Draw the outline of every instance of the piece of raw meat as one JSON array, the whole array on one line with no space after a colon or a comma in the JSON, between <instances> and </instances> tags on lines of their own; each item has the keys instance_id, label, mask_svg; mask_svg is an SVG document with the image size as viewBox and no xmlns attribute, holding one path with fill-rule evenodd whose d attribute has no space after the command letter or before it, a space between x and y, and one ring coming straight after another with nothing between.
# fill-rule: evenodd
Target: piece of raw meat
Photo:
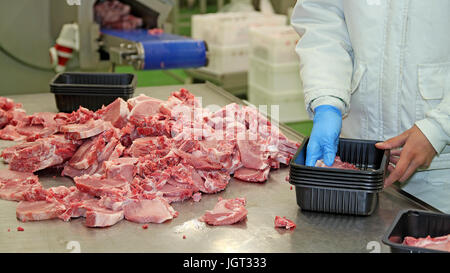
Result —
<instances>
[{"instance_id":1,"label":"piece of raw meat","mask_svg":"<svg viewBox=\"0 0 450 273\"><path fill-rule=\"evenodd\" d=\"M20 172L7 169L0 169L0 188L3 183L9 182L13 182L17 183L26 182L38 183L38 176L37 176L30 172Z\"/></svg>"},{"instance_id":2,"label":"piece of raw meat","mask_svg":"<svg viewBox=\"0 0 450 273\"><path fill-rule=\"evenodd\" d=\"M115 129L112 128L96 136L85 141L78 149L69 161L68 161L63 170L62 175L72 177L88 174L90 175L98 173L103 174L104 170L103 162L119 157L124 149L119 142L119 138Z\"/></svg>"},{"instance_id":3,"label":"piece of raw meat","mask_svg":"<svg viewBox=\"0 0 450 273\"><path fill-rule=\"evenodd\" d=\"M66 211L66 207L60 203L56 202L49 202L44 200L42 201L20 201L17 206L16 211L16 215L19 220L23 222L30 221L37 221L57 218Z\"/></svg>"},{"instance_id":4,"label":"piece of raw meat","mask_svg":"<svg viewBox=\"0 0 450 273\"><path fill-rule=\"evenodd\" d=\"M95 136L111 128L112 126L110 122L98 119L100 120L90 120L83 124L69 124L61 126L59 130L67 136L65 137L76 140L84 139Z\"/></svg>"},{"instance_id":5,"label":"piece of raw meat","mask_svg":"<svg viewBox=\"0 0 450 273\"><path fill-rule=\"evenodd\" d=\"M132 102L133 106L128 116L128 119L133 119L137 121L142 121L147 117L157 114L159 111L160 104L164 102L163 101L145 96L147 98L141 98L136 100Z\"/></svg>"},{"instance_id":6,"label":"piece of raw meat","mask_svg":"<svg viewBox=\"0 0 450 273\"><path fill-rule=\"evenodd\" d=\"M296 228L296 224L292 221L288 219L285 217L276 216L274 222L276 228L294 229Z\"/></svg>"},{"instance_id":7,"label":"piece of raw meat","mask_svg":"<svg viewBox=\"0 0 450 273\"><path fill-rule=\"evenodd\" d=\"M237 145L239 149L243 166L247 168L253 169L257 169L261 170L265 169L269 166L268 161L268 154L262 146L260 142L255 140L247 139L245 140L238 140Z\"/></svg>"},{"instance_id":8,"label":"piece of raw meat","mask_svg":"<svg viewBox=\"0 0 450 273\"><path fill-rule=\"evenodd\" d=\"M124 180L130 182L132 181L135 174L135 166L138 161L138 158L130 157L123 157L115 159L103 162L103 168L105 171L106 177L115 179Z\"/></svg>"},{"instance_id":9,"label":"piece of raw meat","mask_svg":"<svg viewBox=\"0 0 450 273\"><path fill-rule=\"evenodd\" d=\"M67 139L61 135L52 135L45 138L40 138L33 142L27 142L6 148L2 152L1 157L8 163L11 170L26 172L33 172L61 164L73 156L80 143L80 142Z\"/></svg>"},{"instance_id":10,"label":"piece of raw meat","mask_svg":"<svg viewBox=\"0 0 450 273\"><path fill-rule=\"evenodd\" d=\"M33 175L33 173L19 172L6 169L0 169L0 199L16 201L27 200L45 200L45 192L38 180L37 176Z\"/></svg>"},{"instance_id":11,"label":"piece of raw meat","mask_svg":"<svg viewBox=\"0 0 450 273\"><path fill-rule=\"evenodd\" d=\"M405 245L430 249L444 251L450 252L450 234L444 236L436 237L432 238L431 236L427 236L426 238L417 238L409 236L405 236L403 243Z\"/></svg>"},{"instance_id":12,"label":"piece of raw meat","mask_svg":"<svg viewBox=\"0 0 450 273\"><path fill-rule=\"evenodd\" d=\"M210 225L218 226L219 225L228 225L236 223L241 221L245 219L248 212L245 207L246 202L245 198L225 199L219 197L218 202L215 206L212 211L207 211L199 220L204 222Z\"/></svg>"},{"instance_id":13,"label":"piece of raw meat","mask_svg":"<svg viewBox=\"0 0 450 273\"><path fill-rule=\"evenodd\" d=\"M77 188L81 191L98 197L105 196L123 196L127 194L130 189L130 185L126 181L107 178L105 178L99 175L82 175L84 176L75 177L74 180Z\"/></svg>"},{"instance_id":14,"label":"piece of raw meat","mask_svg":"<svg viewBox=\"0 0 450 273\"><path fill-rule=\"evenodd\" d=\"M250 169L243 167L235 171L233 177L243 181L252 182L263 182L267 180L269 175L270 170L270 166L263 170L251 169Z\"/></svg>"},{"instance_id":15,"label":"piece of raw meat","mask_svg":"<svg viewBox=\"0 0 450 273\"><path fill-rule=\"evenodd\" d=\"M336 155L335 160L332 166L327 166L323 161L323 159L318 160L315 165L315 167L335 168L340 169L359 170L355 165L347 162L343 162L338 155L337 157Z\"/></svg>"},{"instance_id":16,"label":"piece of raw meat","mask_svg":"<svg viewBox=\"0 0 450 273\"><path fill-rule=\"evenodd\" d=\"M124 210L125 218L129 221L140 223L162 223L173 218L178 216L178 212L173 209L165 199L158 197L154 199L150 200L139 200L128 204L124 206Z\"/></svg>"},{"instance_id":17,"label":"piece of raw meat","mask_svg":"<svg viewBox=\"0 0 450 273\"><path fill-rule=\"evenodd\" d=\"M128 104L122 98L118 98L110 104L106 106L104 106L95 113L98 114L102 120L111 122L111 124L115 127L120 129L127 125L127 118L129 114Z\"/></svg>"},{"instance_id":18,"label":"piece of raw meat","mask_svg":"<svg viewBox=\"0 0 450 273\"><path fill-rule=\"evenodd\" d=\"M157 192L162 193L162 195L169 203L183 201L193 196L193 190L188 188L178 187L170 183L170 179L166 184L161 187Z\"/></svg>"},{"instance_id":19,"label":"piece of raw meat","mask_svg":"<svg viewBox=\"0 0 450 273\"><path fill-rule=\"evenodd\" d=\"M85 210L84 214L82 215L86 218L85 222L85 226L90 227L108 227L114 225L120 221L124 218L124 214L123 210L113 210L106 208L102 206L99 200L92 199L84 202L82 204L79 208Z\"/></svg>"}]
</instances>

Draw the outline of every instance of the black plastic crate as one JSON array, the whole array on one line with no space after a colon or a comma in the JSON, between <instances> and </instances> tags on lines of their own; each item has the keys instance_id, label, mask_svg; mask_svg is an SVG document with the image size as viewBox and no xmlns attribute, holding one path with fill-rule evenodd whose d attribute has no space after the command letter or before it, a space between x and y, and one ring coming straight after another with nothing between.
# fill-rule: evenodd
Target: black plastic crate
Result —
<instances>
[{"instance_id":1,"label":"black plastic crate","mask_svg":"<svg viewBox=\"0 0 450 273\"><path fill-rule=\"evenodd\" d=\"M395 219L387 231L382 239L383 243L390 246L391 252L398 253L448 253L448 252L404 245L402 244L405 237L410 236L417 238L424 238L428 236L435 237L444 236L450 234L450 215L448 214L417 210L404 210L399 212Z\"/></svg>"},{"instance_id":2,"label":"black plastic crate","mask_svg":"<svg viewBox=\"0 0 450 273\"><path fill-rule=\"evenodd\" d=\"M137 81L134 74L126 73L92 73L73 72L69 73L60 73L54 77L50 84L50 91L55 94L56 103L59 111L64 112L69 112L76 111L81 106L89 109L95 111L102 107L102 105L107 105L119 97L126 100L133 96Z\"/></svg>"},{"instance_id":3,"label":"black plastic crate","mask_svg":"<svg viewBox=\"0 0 450 273\"><path fill-rule=\"evenodd\" d=\"M294 184L295 186L297 203L302 210L331 213L340 214L345 214L366 216L371 215L375 210L378 203L378 190L362 190L341 188L325 187L308 185Z\"/></svg>"},{"instance_id":4,"label":"black plastic crate","mask_svg":"<svg viewBox=\"0 0 450 273\"><path fill-rule=\"evenodd\" d=\"M342 177L374 179L384 179L389 161L390 151L377 149L374 145L380 141L370 140L364 140L341 138L339 140L337 155L342 159L340 160L353 164L362 170L352 170L318 167L305 166L307 146L309 140L308 136L299 148L290 163L291 172L299 175L304 173L323 176L326 179L334 179L336 180Z\"/></svg>"}]
</instances>

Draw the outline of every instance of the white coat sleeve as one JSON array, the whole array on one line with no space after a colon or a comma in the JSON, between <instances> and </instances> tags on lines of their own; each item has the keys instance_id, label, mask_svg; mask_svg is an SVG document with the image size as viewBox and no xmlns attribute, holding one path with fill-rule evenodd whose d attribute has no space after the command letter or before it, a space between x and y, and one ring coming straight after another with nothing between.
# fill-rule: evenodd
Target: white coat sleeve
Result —
<instances>
[{"instance_id":1,"label":"white coat sleeve","mask_svg":"<svg viewBox=\"0 0 450 273\"><path fill-rule=\"evenodd\" d=\"M291 19L291 24L301 36L296 48L296 51L300 59L300 74L302 79L305 98L305 105L310 116L312 119L315 107L325 104L330 104L340 109L343 116L347 114L350 106L351 82L353 67L352 49L342 7L342 0L298 0L293 12Z\"/></svg>"},{"instance_id":2,"label":"white coat sleeve","mask_svg":"<svg viewBox=\"0 0 450 273\"><path fill-rule=\"evenodd\" d=\"M450 90L447 90L446 94L440 104L435 108L429 111L425 115L425 119L420 120L415 123L416 125L428 139L438 154L440 154L444 149L446 145L450 145Z\"/></svg>"}]
</instances>

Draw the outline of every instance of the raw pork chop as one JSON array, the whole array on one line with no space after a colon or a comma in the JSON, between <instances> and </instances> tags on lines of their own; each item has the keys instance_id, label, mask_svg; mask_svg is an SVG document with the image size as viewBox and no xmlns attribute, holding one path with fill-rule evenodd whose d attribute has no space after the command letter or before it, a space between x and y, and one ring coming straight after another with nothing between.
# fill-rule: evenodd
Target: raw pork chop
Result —
<instances>
[{"instance_id":1,"label":"raw pork chop","mask_svg":"<svg viewBox=\"0 0 450 273\"><path fill-rule=\"evenodd\" d=\"M19 144L18 145L6 148L2 152L2 156L7 163L9 163L9 167L11 170L27 172L33 172L57 165L62 163L73 156L80 142L69 140L60 135L52 135L45 138L40 138L33 142L27 142Z\"/></svg>"},{"instance_id":2,"label":"raw pork chop","mask_svg":"<svg viewBox=\"0 0 450 273\"><path fill-rule=\"evenodd\" d=\"M405 245L430 249L444 251L450 252L450 235L446 235L446 236L435 237L433 238L429 236L425 238L416 238L409 236L405 237L403 243Z\"/></svg>"},{"instance_id":3,"label":"raw pork chop","mask_svg":"<svg viewBox=\"0 0 450 273\"><path fill-rule=\"evenodd\" d=\"M45 193L41 185L38 181L38 177L30 173L20 172L4 169L0 169L0 199L17 201L26 200L45 200Z\"/></svg>"},{"instance_id":4,"label":"raw pork chop","mask_svg":"<svg viewBox=\"0 0 450 273\"><path fill-rule=\"evenodd\" d=\"M270 167L265 168L267 169L262 170L250 169L243 167L235 171L233 177L238 179L241 180L249 182L263 182L267 180L269 175L270 169Z\"/></svg>"},{"instance_id":5,"label":"raw pork chop","mask_svg":"<svg viewBox=\"0 0 450 273\"><path fill-rule=\"evenodd\" d=\"M124 147L119 142L117 131L113 128L85 141L78 149L63 169L62 175L71 177L80 176L87 174L91 175L104 172L103 166L103 162L117 158L122 154Z\"/></svg>"},{"instance_id":6,"label":"raw pork chop","mask_svg":"<svg viewBox=\"0 0 450 273\"><path fill-rule=\"evenodd\" d=\"M238 140L237 143L240 153L242 162L245 168L258 169L262 170L268 168L268 154L264 150L261 144L255 140L250 139L243 140Z\"/></svg>"},{"instance_id":7,"label":"raw pork chop","mask_svg":"<svg viewBox=\"0 0 450 273\"><path fill-rule=\"evenodd\" d=\"M129 113L129 111L127 103L121 98L117 98L116 100L107 106L104 106L96 112L100 116L102 120L111 122L111 124L115 127L120 129L124 127L127 123L127 117Z\"/></svg>"},{"instance_id":8,"label":"raw pork chop","mask_svg":"<svg viewBox=\"0 0 450 273\"><path fill-rule=\"evenodd\" d=\"M124 217L124 212L121 210L116 211L103 207L98 200L93 199L93 200L84 201L80 208L85 210L84 216L86 219L85 226L90 227L106 227L111 226L122 220Z\"/></svg>"},{"instance_id":9,"label":"raw pork chop","mask_svg":"<svg viewBox=\"0 0 450 273\"><path fill-rule=\"evenodd\" d=\"M132 119L140 121L144 120L145 117L151 116L159 112L159 107L160 105L163 101L156 99L148 97L147 98L149 99L140 100L136 101L136 102L134 106L130 112L128 116L128 119Z\"/></svg>"},{"instance_id":10,"label":"raw pork chop","mask_svg":"<svg viewBox=\"0 0 450 273\"><path fill-rule=\"evenodd\" d=\"M38 181L38 176L37 176L30 172L22 172L14 171L6 169L0 169L0 188L2 183L10 182L14 182L18 183L26 181L34 182L37 183Z\"/></svg>"},{"instance_id":11,"label":"raw pork chop","mask_svg":"<svg viewBox=\"0 0 450 273\"><path fill-rule=\"evenodd\" d=\"M358 170L360 169L356 167L356 166L350 163L342 161L338 155L337 157L336 155L335 160L332 166L327 166L323 161L323 159L317 161L315 165L315 167L335 168L341 169Z\"/></svg>"},{"instance_id":12,"label":"raw pork chop","mask_svg":"<svg viewBox=\"0 0 450 273\"><path fill-rule=\"evenodd\" d=\"M245 204L246 202L245 198L225 199L219 197L218 202L215 206L212 211L207 211L199 220L207 223L207 224L216 226L221 225L228 225L236 223L241 221L246 218L248 212L245 208Z\"/></svg>"},{"instance_id":13,"label":"raw pork chop","mask_svg":"<svg viewBox=\"0 0 450 273\"><path fill-rule=\"evenodd\" d=\"M129 185L126 181L113 179L105 178L99 175L82 175L84 176L75 177L74 179L76 186L80 191L91 194L91 195L99 197L104 196L122 196L126 195L129 191Z\"/></svg>"},{"instance_id":14,"label":"raw pork chop","mask_svg":"<svg viewBox=\"0 0 450 273\"><path fill-rule=\"evenodd\" d=\"M51 219L57 218L66 211L66 207L58 202L49 202L45 200L41 201L20 201L16 209L16 215L18 219L24 222L29 221L35 221Z\"/></svg>"},{"instance_id":15,"label":"raw pork chop","mask_svg":"<svg viewBox=\"0 0 450 273\"><path fill-rule=\"evenodd\" d=\"M132 181L135 174L135 165L138 161L138 158L128 157L122 157L110 161L106 161L102 164L105 171L106 177L115 179L119 179L124 180L130 182Z\"/></svg>"},{"instance_id":16,"label":"raw pork chop","mask_svg":"<svg viewBox=\"0 0 450 273\"><path fill-rule=\"evenodd\" d=\"M276 228L283 228L290 229L294 229L296 228L296 224L292 221L288 219L285 217L276 216L274 222Z\"/></svg>"},{"instance_id":17,"label":"raw pork chop","mask_svg":"<svg viewBox=\"0 0 450 273\"><path fill-rule=\"evenodd\" d=\"M111 123L109 121L97 120L90 120L83 124L72 124L64 125L60 127L60 132L64 133L68 138L77 140L84 139L95 136L103 132L112 127Z\"/></svg>"},{"instance_id":18,"label":"raw pork chop","mask_svg":"<svg viewBox=\"0 0 450 273\"><path fill-rule=\"evenodd\" d=\"M128 204L124 206L125 218L129 221L140 223L162 223L173 218L178 216L178 212L173 209L165 199L157 197L152 200L139 200Z\"/></svg>"}]
</instances>

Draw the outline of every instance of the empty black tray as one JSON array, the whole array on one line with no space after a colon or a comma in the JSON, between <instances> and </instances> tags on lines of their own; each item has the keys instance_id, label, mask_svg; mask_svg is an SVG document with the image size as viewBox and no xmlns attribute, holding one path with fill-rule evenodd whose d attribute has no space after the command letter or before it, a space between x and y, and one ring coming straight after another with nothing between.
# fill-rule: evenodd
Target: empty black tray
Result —
<instances>
[{"instance_id":1,"label":"empty black tray","mask_svg":"<svg viewBox=\"0 0 450 273\"><path fill-rule=\"evenodd\" d=\"M109 104L119 97L126 100L133 96L137 81L134 74L126 73L98 73L76 72L57 74L50 83L50 91L55 94L56 103L59 111L64 112L71 112L76 110L81 106L89 109L95 111L105 105Z\"/></svg>"},{"instance_id":2,"label":"empty black tray","mask_svg":"<svg viewBox=\"0 0 450 273\"><path fill-rule=\"evenodd\" d=\"M428 236L435 237L444 236L450 234L450 215L448 214L417 210L404 210L399 212L395 219L387 231L382 239L383 244L390 246L391 252L398 253L398 252L403 253L448 253L448 252L404 245L402 244L405 237L410 236L417 238L424 238Z\"/></svg>"}]
</instances>

